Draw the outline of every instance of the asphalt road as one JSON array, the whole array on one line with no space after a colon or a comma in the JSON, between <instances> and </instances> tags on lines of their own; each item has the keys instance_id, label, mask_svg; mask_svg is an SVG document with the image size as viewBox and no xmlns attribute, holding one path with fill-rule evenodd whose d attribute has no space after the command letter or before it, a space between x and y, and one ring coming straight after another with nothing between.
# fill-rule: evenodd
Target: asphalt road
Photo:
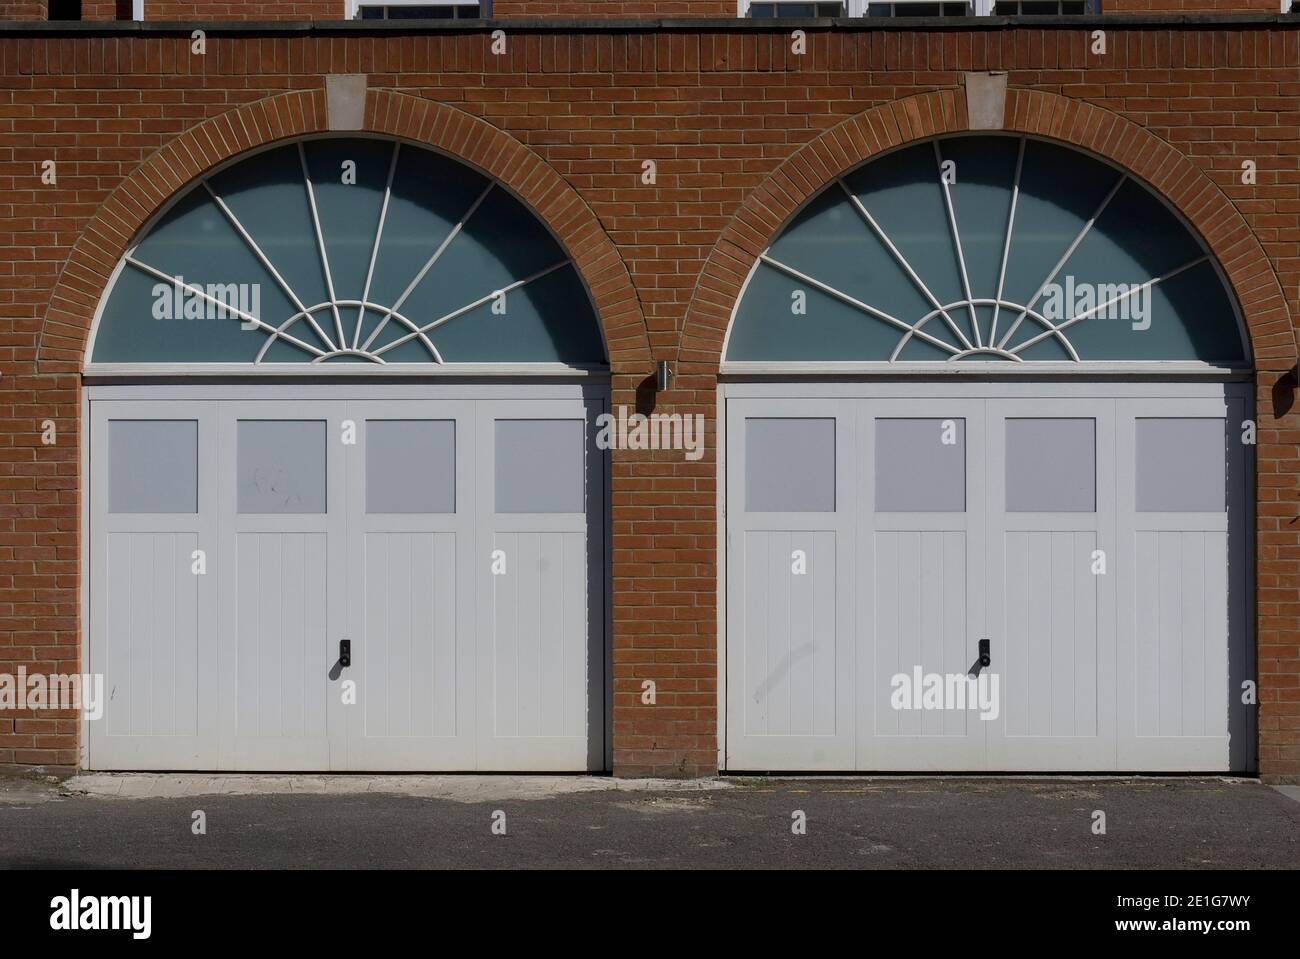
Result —
<instances>
[{"instance_id":1,"label":"asphalt road","mask_svg":"<svg viewBox=\"0 0 1300 959\"><path fill-rule=\"evenodd\" d=\"M0 783L0 868L358 868L802 868L1300 868L1300 802L1258 782L1209 779L1116 780L862 779L741 779L689 791L611 789L536 797L507 790L498 798L469 801L392 794L192 796L164 799L123 799L73 795L52 785ZM191 831L196 809L206 816L206 835ZM795 811L806 813L806 835L792 831ZM505 813L505 835L493 834L494 812ZM1105 835L1092 831L1097 811L1105 813Z\"/></svg>"}]
</instances>

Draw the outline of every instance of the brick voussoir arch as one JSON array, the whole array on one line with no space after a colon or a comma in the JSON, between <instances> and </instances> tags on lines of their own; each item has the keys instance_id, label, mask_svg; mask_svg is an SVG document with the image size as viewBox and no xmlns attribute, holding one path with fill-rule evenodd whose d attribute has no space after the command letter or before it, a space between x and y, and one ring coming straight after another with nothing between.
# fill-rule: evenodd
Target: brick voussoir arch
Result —
<instances>
[{"instance_id":1,"label":"brick voussoir arch","mask_svg":"<svg viewBox=\"0 0 1300 959\"><path fill-rule=\"evenodd\" d=\"M1287 371L1297 363L1297 344L1290 311L1273 266L1242 214L1204 170L1166 141L1123 116L1093 104L1043 91L1009 88L1001 130L1044 137L1083 149L1115 164L1151 186L1184 217L1201 236L1223 270L1242 311L1258 370ZM929 92L881 105L850 118L817 136L786 159L751 193L721 235L704 266L686 316L678 361L716 372L731 314L755 260L798 209L835 178L881 153L916 140L970 130L963 91L955 88Z\"/></svg>"},{"instance_id":2,"label":"brick voussoir arch","mask_svg":"<svg viewBox=\"0 0 1300 959\"><path fill-rule=\"evenodd\" d=\"M160 208L199 176L252 149L303 135L330 132L323 88L279 94L244 105L198 124L160 148L114 189L78 237L51 296L37 351L37 370L41 373L74 373L80 371L96 308L117 264L138 232ZM389 135L430 147L478 168L517 195L548 226L571 257L593 300L604 334L612 368L617 372L646 367L650 360L649 337L631 278L621 256L592 210L571 185L526 145L484 120L447 105L391 90L368 90L362 127L352 133Z\"/></svg>"}]
</instances>

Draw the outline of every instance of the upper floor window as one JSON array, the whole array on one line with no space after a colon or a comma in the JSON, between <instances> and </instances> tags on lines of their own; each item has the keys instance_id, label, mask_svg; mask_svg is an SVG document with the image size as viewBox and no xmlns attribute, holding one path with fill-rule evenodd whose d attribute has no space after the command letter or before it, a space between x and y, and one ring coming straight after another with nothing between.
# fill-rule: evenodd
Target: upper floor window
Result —
<instances>
[{"instance_id":1,"label":"upper floor window","mask_svg":"<svg viewBox=\"0 0 1300 959\"><path fill-rule=\"evenodd\" d=\"M769 0L753 0L747 4L749 17L758 18L787 17L845 17L845 2L769 2Z\"/></svg>"},{"instance_id":2,"label":"upper floor window","mask_svg":"<svg viewBox=\"0 0 1300 959\"><path fill-rule=\"evenodd\" d=\"M55 21L82 20L82 4L79 0L49 0L47 11L48 20Z\"/></svg>"},{"instance_id":3,"label":"upper floor window","mask_svg":"<svg viewBox=\"0 0 1300 959\"><path fill-rule=\"evenodd\" d=\"M352 19L377 20L382 19L478 19L491 17L491 0L475 3L462 0L349 0L348 16Z\"/></svg>"},{"instance_id":4,"label":"upper floor window","mask_svg":"<svg viewBox=\"0 0 1300 959\"><path fill-rule=\"evenodd\" d=\"M943 17L966 16L972 12L969 0L960 0L940 2L929 2L929 0L872 0L868 5L867 15L873 17Z\"/></svg>"},{"instance_id":5,"label":"upper floor window","mask_svg":"<svg viewBox=\"0 0 1300 959\"><path fill-rule=\"evenodd\" d=\"M1092 13L1100 13L1100 0L996 0L993 10L994 15L1019 16L1017 15L1082 15Z\"/></svg>"}]
</instances>

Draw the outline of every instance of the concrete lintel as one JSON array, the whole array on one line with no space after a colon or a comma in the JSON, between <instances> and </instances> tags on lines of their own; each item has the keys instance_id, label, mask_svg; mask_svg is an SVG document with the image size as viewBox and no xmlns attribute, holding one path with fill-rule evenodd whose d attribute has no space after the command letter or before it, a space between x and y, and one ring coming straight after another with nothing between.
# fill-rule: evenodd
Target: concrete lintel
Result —
<instances>
[{"instance_id":1,"label":"concrete lintel","mask_svg":"<svg viewBox=\"0 0 1300 959\"><path fill-rule=\"evenodd\" d=\"M1005 125L1005 108L1008 76L1005 72L983 73L970 72L965 74L965 80L969 126L973 130L1002 130Z\"/></svg>"},{"instance_id":2,"label":"concrete lintel","mask_svg":"<svg viewBox=\"0 0 1300 959\"><path fill-rule=\"evenodd\" d=\"M365 103L367 90L367 76L363 74L353 75L330 75L326 77L327 128L332 131L351 131L363 129L364 121Z\"/></svg>"}]
</instances>

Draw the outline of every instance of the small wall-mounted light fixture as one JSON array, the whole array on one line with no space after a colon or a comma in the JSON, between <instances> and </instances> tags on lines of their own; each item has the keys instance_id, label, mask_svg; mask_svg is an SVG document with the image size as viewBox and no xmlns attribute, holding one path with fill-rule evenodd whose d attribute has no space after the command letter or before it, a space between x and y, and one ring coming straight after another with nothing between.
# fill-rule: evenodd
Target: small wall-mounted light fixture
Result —
<instances>
[{"instance_id":1,"label":"small wall-mounted light fixture","mask_svg":"<svg viewBox=\"0 0 1300 959\"><path fill-rule=\"evenodd\" d=\"M656 365L656 375L655 379L657 392L662 392L668 390L671 386L674 373L666 360L659 360Z\"/></svg>"}]
</instances>

